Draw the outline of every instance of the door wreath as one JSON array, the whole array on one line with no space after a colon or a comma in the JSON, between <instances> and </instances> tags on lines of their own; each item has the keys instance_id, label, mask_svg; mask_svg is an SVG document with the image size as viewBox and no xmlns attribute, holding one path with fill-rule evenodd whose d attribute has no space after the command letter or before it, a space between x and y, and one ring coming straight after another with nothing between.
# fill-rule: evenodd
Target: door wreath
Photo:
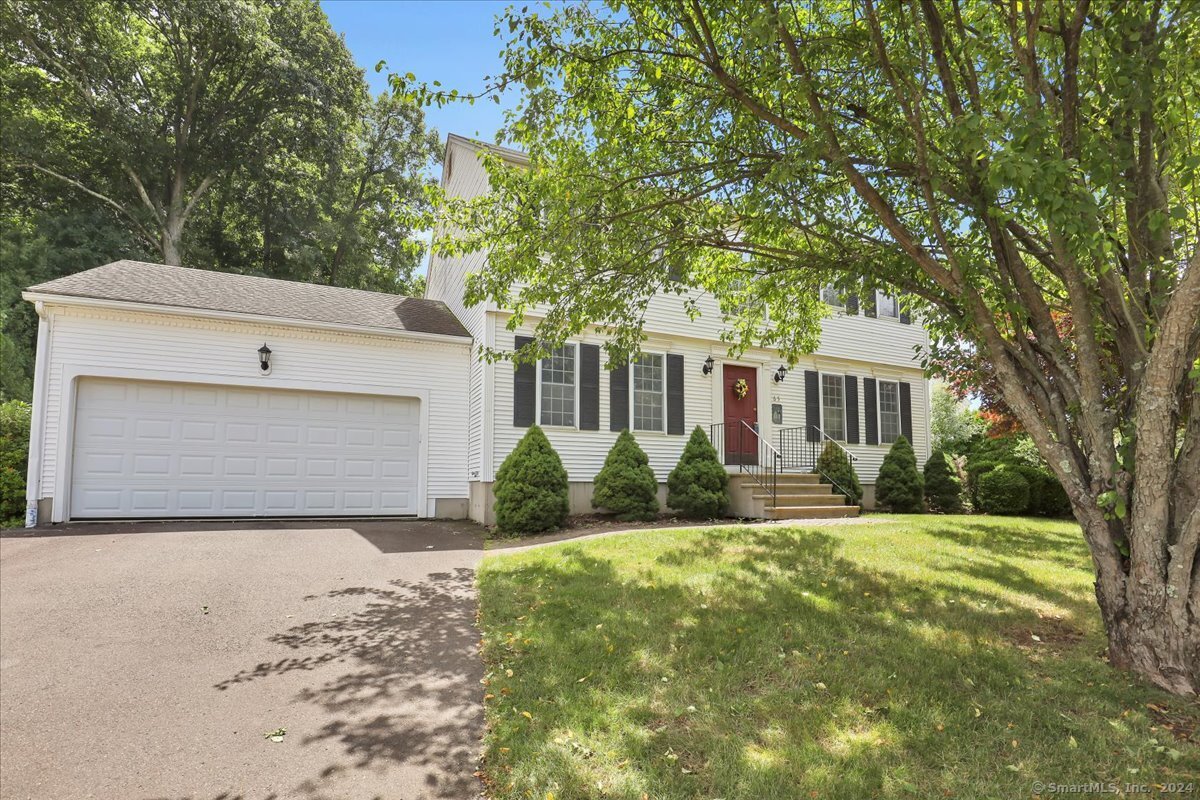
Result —
<instances>
[{"instance_id":1,"label":"door wreath","mask_svg":"<svg viewBox=\"0 0 1200 800\"><path fill-rule=\"evenodd\" d=\"M739 379L733 384L732 388L734 396L739 400L747 397L749 393L749 387L747 381L744 379Z\"/></svg>"}]
</instances>

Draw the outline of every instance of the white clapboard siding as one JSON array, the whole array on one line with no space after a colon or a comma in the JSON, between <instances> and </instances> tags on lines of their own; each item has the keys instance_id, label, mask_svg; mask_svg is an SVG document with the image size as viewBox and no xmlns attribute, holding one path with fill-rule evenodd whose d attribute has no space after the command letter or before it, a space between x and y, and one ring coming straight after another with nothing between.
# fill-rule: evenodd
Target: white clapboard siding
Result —
<instances>
[{"instance_id":1,"label":"white clapboard siding","mask_svg":"<svg viewBox=\"0 0 1200 800\"><path fill-rule=\"evenodd\" d=\"M432 499L468 497L466 462L469 399L470 349L468 342L436 342L321 331L291 326L202 319L184 315L117 311L46 304L49 317L48 382L45 404L40 496L51 497L57 482L65 396L64 376L108 376L155 380L187 380L219 384L223 383L394 396L426 396L428 435L426 474L428 507L421 514L432 513ZM265 341L272 348L272 371L267 375L260 375L257 350Z\"/></svg>"}]
</instances>

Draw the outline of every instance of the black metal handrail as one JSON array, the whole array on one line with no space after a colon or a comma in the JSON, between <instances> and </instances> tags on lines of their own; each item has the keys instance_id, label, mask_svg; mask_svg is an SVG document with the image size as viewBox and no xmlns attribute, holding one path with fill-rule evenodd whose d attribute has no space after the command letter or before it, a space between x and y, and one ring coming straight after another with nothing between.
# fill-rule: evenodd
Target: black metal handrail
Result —
<instances>
[{"instance_id":1,"label":"black metal handrail","mask_svg":"<svg viewBox=\"0 0 1200 800\"><path fill-rule=\"evenodd\" d=\"M743 419L735 428L727 432L725 423L714 423L709 426L709 437L715 448L722 463L731 466L736 463L740 472L750 475L755 481L770 497L771 505L774 506L778 493L778 475L782 468L782 456L777 449L764 439L756 428ZM735 454L727 452L727 435L731 435L736 441L736 462L730 460Z\"/></svg>"},{"instance_id":2,"label":"black metal handrail","mask_svg":"<svg viewBox=\"0 0 1200 800\"><path fill-rule=\"evenodd\" d=\"M850 498L851 494L818 467L818 458L827 441L842 450L852 465L860 459L852 453L841 443L826 433L818 425L807 425L781 429L777 432L779 437L779 450L783 466L788 469L799 469L816 473L826 480L843 496Z\"/></svg>"}]
</instances>

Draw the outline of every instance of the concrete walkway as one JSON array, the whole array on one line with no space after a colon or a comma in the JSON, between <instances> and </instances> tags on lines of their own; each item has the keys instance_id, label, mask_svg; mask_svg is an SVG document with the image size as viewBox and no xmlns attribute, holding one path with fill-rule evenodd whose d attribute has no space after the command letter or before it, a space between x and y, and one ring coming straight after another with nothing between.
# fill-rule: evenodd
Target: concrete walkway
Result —
<instances>
[{"instance_id":1,"label":"concrete walkway","mask_svg":"<svg viewBox=\"0 0 1200 800\"><path fill-rule=\"evenodd\" d=\"M470 798L478 795L477 764L483 727L474 572L483 550L478 528L470 524L373 521L316 523L74 525L30 538L17 534L0 539L0 781L4 798L246 798ZM279 743L263 736L279 728L287 729Z\"/></svg>"}]
</instances>

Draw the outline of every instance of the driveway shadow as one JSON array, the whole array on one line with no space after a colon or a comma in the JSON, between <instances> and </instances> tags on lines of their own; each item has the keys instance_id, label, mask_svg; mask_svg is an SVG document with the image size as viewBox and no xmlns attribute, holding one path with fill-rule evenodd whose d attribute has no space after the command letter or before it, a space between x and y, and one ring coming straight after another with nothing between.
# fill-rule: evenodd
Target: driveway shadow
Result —
<instances>
[{"instance_id":1,"label":"driveway shadow","mask_svg":"<svg viewBox=\"0 0 1200 800\"><path fill-rule=\"evenodd\" d=\"M483 727L481 688L482 666L479 658L473 569L460 568L431 574L421 581L393 580L382 586L346 587L303 599L339 608L351 601L353 610L327 619L299 624L268 637L269 642L295 650L296 656L250 667L215 685L220 692L297 672L328 674L297 692L297 701L318 705L328 721L300 740L303 745L333 743L344 755L296 788L298 796L327 797L328 784L357 769L387 773L398 768L397 797L473 797L480 787L473 775Z\"/></svg>"}]
</instances>

